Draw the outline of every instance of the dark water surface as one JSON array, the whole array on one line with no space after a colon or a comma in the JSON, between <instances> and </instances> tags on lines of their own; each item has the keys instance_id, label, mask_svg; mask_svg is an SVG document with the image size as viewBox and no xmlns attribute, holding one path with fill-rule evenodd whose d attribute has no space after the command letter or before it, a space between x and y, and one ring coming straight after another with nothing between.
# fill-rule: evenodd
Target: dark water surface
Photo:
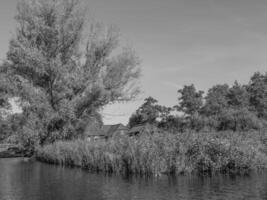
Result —
<instances>
[{"instance_id":1,"label":"dark water surface","mask_svg":"<svg viewBox=\"0 0 267 200\"><path fill-rule=\"evenodd\" d=\"M239 176L235 177L223 176L211 177L183 176L176 178L161 177L157 179L125 178L118 176L106 176L102 174L92 174L79 169L72 169L59 167L35 162L23 161L23 159L0 159L0 200L151 200L178 200L195 199L201 200L216 199L245 199L243 200L251 199L255 200L260 199L267 199L267 172L257 175L253 175L242 177Z\"/></svg>"}]
</instances>

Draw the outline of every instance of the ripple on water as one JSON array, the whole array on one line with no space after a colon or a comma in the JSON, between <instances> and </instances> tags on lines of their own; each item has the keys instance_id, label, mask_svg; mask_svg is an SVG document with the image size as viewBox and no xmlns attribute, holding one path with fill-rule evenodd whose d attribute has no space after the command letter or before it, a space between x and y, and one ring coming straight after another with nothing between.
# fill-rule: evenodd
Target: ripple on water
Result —
<instances>
[{"instance_id":1,"label":"ripple on water","mask_svg":"<svg viewBox=\"0 0 267 200\"><path fill-rule=\"evenodd\" d=\"M72 169L44 164L21 159L0 159L0 200L27 200L31 199L38 200L92 200L147 200L151 199L156 200L185 200L189 199L202 200L229 199L233 200L238 199L252 199L254 200L267 199L267 171L259 175L255 174L248 176L224 176L222 175L210 177L206 176L201 177L195 176L181 176L174 178L170 178L163 176L157 179L150 179L131 177L109 176L101 174L93 174L83 170L77 169Z\"/></svg>"}]
</instances>

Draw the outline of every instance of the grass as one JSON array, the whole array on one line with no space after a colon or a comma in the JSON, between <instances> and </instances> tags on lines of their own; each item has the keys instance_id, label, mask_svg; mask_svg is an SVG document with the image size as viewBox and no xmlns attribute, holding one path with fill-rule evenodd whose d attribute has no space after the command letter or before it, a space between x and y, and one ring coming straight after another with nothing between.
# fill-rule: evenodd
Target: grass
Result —
<instances>
[{"instance_id":1,"label":"grass","mask_svg":"<svg viewBox=\"0 0 267 200\"><path fill-rule=\"evenodd\" d=\"M258 132L246 133L223 132L221 133L186 133L172 134L168 133L162 134L157 134L152 136L146 135L137 138L121 137L116 137L107 141L89 142L79 140L73 141L60 141L37 149L36 158L40 161L56 164L71 166L75 166L94 171L102 171L111 173L115 173L149 175L174 174L199 173L217 173L242 174L267 168L267 134Z\"/></svg>"}]
</instances>

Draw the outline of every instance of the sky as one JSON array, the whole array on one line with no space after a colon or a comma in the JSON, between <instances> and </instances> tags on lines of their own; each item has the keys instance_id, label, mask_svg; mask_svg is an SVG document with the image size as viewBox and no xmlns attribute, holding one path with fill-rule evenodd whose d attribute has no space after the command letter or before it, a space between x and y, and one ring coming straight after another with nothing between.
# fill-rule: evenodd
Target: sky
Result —
<instances>
[{"instance_id":1,"label":"sky","mask_svg":"<svg viewBox=\"0 0 267 200\"><path fill-rule=\"evenodd\" d=\"M123 45L132 47L140 58L141 62L142 75L140 81L142 92L136 100L128 103L109 105L102 111L105 124L122 123L126 124L130 115L143 103L144 98L151 96L157 99L161 105L172 106L177 104L177 90L188 84L194 83L197 89L207 91L212 85L226 83L231 84L236 80L241 83L247 83L252 74L257 71L263 72L267 71L267 0L163 0L85 0L89 7L89 15L92 20L115 25L120 28ZM4 59L8 48L8 43L14 32L16 25L14 18L17 0L1 0L0 5L0 59Z\"/></svg>"}]
</instances>

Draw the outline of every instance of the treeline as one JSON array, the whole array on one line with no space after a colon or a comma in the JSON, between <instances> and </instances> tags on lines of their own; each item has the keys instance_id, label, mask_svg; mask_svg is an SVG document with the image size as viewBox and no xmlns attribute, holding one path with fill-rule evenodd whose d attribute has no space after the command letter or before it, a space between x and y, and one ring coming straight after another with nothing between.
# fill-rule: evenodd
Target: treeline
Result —
<instances>
[{"instance_id":1,"label":"treeline","mask_svg":"<svg viewBox=\"0 0 267 200\"><path fill-rule=\"evenodd\" d=\"M267 74L256 72L250 79L249 83L243 85L238 83L237 80L231 87L227 84L219 84L210 88L205 96L203 91L198 91L193 84L184 86L182 89L178 90L179 97L178 100L178 104L172 107L167 107L159 105L156 99L149 97L145 100L144 104L130 117L129 126L132 127L139 124L148 123L153 124L168 131L183 132L192 130L195 131L226 131L224 130L239 131L260 130L267 127Z\"/></svg>"}]
</instances>

